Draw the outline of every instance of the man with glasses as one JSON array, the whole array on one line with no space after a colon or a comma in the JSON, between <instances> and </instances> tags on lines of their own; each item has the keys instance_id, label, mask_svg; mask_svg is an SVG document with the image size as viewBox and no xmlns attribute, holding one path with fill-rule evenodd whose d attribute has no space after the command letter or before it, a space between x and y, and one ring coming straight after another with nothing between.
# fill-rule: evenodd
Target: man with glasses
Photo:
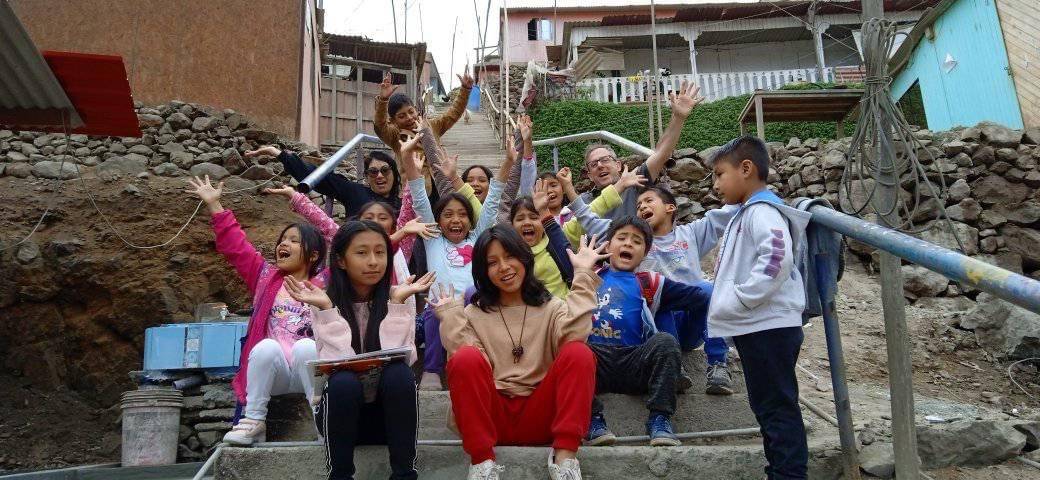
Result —
<instances>
[{"instance_id":1,"label":"man with glasses","mask_svg":"<svg viewBox=\"0 0 1040 480\"><path fill-rule=\"evenodd\" d=\"M673 153L681 134L684 122L696 105L703 101L703 97L699 96L699 87L684 81L678 93L670 92L671 118L654 151L643 164L637 168L636 174L646 178L649 184L656 183ZM594 187L591 191L583 193L582 198L587 204L598 197L603 188L618 181L623 171L623 165L613 148L605 144L596 143L588 145L584 155L586 172ZM637 188L630 188L622 192L622 204L602 217L612 220L628 215L636 215L637 198L641 191Z\"/></svg>"}]
</instances>

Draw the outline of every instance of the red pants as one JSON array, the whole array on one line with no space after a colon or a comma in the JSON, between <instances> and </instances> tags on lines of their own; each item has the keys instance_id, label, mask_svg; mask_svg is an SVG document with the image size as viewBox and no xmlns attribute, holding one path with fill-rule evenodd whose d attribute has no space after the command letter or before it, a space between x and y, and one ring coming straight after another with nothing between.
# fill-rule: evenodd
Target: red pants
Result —
<instances>
[{"instance_id":1,"label":"red pants","mask_svg":"<svg viewBox=\"0 0 1040 480\"><path fill-rule=\"evenodd\" d=\"M495 445L543 445L551 443L554 448L577 451L589 427L591 404L595 387L595 356L584 342L573 341L564 345L540 385L528 397L509 397L498 392L495 386L491 366L477 348L469 346L458 349L447 363L447 379L454 416L462 438L463 448L471 457L472 464L495 459L494 449Z\"/></svg>"}]
</instances>

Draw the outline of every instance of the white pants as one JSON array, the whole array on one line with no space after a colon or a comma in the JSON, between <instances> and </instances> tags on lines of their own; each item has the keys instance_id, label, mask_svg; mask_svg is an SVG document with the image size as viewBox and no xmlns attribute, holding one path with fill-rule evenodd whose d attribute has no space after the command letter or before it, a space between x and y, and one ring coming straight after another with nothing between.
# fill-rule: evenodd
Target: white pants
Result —
<instances>
[{"instance_id":1,"label":"white pants","mask_svg":"<svg viewBox=\"0 0 1040 480\"><path fill-rule=\"evenodd\" d=\"M313 388L306 371L306 362L317 358L316 344L312 339L301 339L295 342L292 348L293 365L289 364L278 342L268 338L257 343L249 354L249 363L247 372L245 417L255 420L265 420L268 412L268 404L271 396L292 393L304 393L309 401L313 396Z\"/></svg>"}]
</instances>

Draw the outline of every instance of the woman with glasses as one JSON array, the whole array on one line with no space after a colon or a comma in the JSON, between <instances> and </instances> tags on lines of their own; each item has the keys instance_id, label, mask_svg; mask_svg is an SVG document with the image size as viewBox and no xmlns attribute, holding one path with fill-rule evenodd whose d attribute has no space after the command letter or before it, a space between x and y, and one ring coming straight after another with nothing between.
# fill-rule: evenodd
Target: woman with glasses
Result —
<instances>
[{"instance_id":1,"label":"woman with glasses","mask_svg":"<svg viewBox=\"0 0 1040 480\"><path fill-rule=\"evenodd\" d=\"M350 180L334 171L312 188L323 195L329 195L343 204L348 218L352 218L358 215L362 206L374 201L385 202L400 211L401 205L401 182L397 172L397 163L391 155L380 151L371 151L365 158L363 175L367 185ZM245 157L250 158L258 156L275 156L284 166L286 171L298 181L304 180L316 167L304 162L298 154L288 151L283 151L274 146L265 146L255 150L246 152Z\"/></svg>"}]
</instances>

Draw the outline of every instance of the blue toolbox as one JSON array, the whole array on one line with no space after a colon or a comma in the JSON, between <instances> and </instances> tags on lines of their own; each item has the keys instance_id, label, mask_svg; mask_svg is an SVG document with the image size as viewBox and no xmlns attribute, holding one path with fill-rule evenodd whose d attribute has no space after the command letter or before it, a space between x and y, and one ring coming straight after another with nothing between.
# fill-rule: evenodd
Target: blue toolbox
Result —
<instances>
[{"instance_id":1,"label":"blue toolbox","mask_svg":"<svg viewBox=\"0 0 1040 480\"><path fill-rule=\"evenodd\" d=\"M146 329L143 370L204 369L238 367L241 350L240 339L246 335L248 322L204 322L200 323L166 324Z\"/></svg>"}]
</instances>

